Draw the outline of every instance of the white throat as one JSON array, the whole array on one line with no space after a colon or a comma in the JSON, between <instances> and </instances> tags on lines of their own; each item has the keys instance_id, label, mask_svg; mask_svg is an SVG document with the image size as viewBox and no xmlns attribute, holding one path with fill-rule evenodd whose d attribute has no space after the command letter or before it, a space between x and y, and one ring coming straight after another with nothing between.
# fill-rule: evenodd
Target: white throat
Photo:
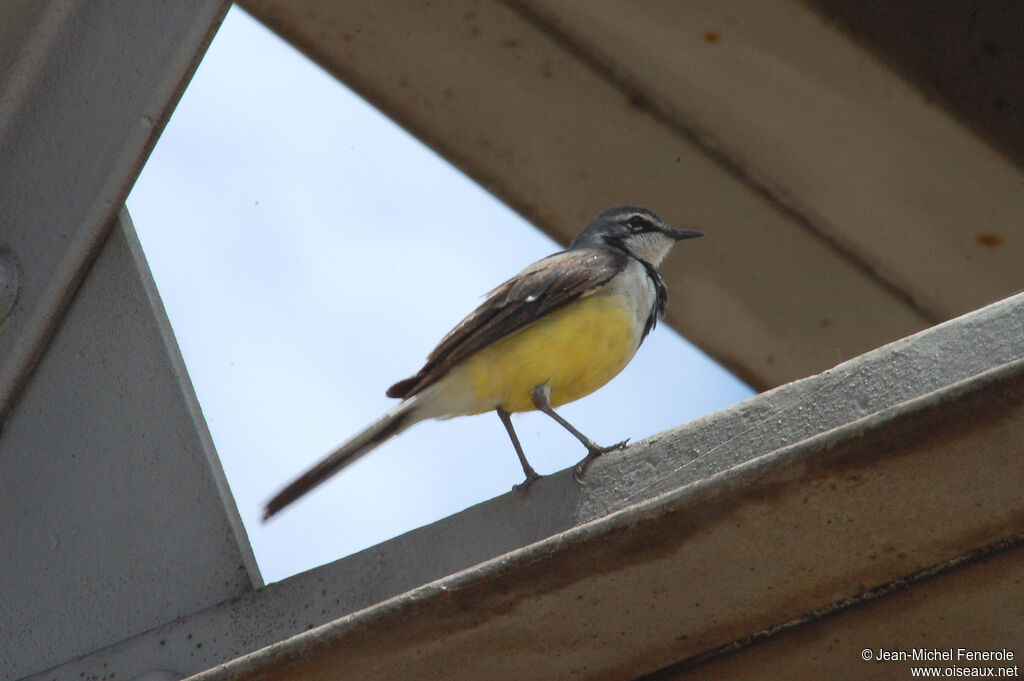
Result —
<instances>
[{"instance_id":1,"label":"white throat","mask_svg":"<svg viewBox=\"0 0 1024 681\"><path fill-rule=\"evenodd\" d=\"M641 234L633 235L624 240L624 245L631 254L655 267L659 266L661 262L675 243L674 240L660 233L654 232L646 232Z\"/></svg>"}]
</instances>

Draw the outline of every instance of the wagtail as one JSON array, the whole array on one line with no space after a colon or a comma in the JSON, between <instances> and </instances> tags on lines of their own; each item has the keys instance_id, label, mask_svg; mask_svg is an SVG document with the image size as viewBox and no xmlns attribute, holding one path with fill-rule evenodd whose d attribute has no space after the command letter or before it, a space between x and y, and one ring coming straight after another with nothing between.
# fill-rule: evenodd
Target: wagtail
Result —
<instances>
[{"instance_id":1,"label":"wagtail","mask_svg":"<svg viewBox=\"0 0 1024 681\"><path fill-rule=\"evenodd\" d=\"M524 472L526 485L540 477L528 462L510 419L510 413L539 410L563 426L585 446L588 455L574 468L578 480L591 461L607 451L625 448L627 440L605 448L596 444L554 411L555 407L579 399L602 387L625 367L664 312L668 290L656 269L676 241L702 236L702 232L672 229L650 209L621 205L602 212L584 228L566 250L537 261L489 293L485 301L440 341L418 373L389 387L386 395L403 401L283 489L265 505L265 520L386 440L422 420L495 412L507 431Z\"/></svg>"}]
</instances>

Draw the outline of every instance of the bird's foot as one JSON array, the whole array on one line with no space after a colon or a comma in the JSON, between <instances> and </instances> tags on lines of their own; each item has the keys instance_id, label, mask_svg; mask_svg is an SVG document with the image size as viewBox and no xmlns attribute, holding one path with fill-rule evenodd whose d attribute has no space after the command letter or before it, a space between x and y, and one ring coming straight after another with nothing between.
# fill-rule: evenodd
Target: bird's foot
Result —
<instances>
[{"instance_id":1,"label":"bird's foot","mask_svg":"<svg viewBox=\"0 0 1024 681\"><path fill-rule=\"evenodd\" d=\"M589 453L573 468L573 476L577 483L582 485L586 484L582 477L586 470L592 462L602 455L608 452L622 450L628 445L629 439L627 439L612 445L605 447L594 445L593 443L587 447Z\"/></svg>"},{"instance_id":2,"label":"bird's foot","mask_svg":"<svg viewBox=\"0 0 1024 681\"><path fill-rule=\"evenodd\" d=\"M525 492L534 482L542 477L531 468L529 471L526 471L526 476L523 482L520 483L513 486L513 490L520 492Z\"/></svg>"}]
</instances>

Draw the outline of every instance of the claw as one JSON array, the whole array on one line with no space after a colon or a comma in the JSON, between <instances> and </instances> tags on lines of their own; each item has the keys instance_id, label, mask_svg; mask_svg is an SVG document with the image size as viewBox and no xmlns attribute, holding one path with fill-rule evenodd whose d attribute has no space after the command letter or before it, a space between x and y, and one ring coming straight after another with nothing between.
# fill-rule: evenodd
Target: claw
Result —
<instances>
[{"instance_id":1,"label":"claw","mask_svg":"<svg viewBox=\"0 0 1024 681\"><path fill-rule=\"evenodd\" d=\"M605 447L598 446L588 447L588 455L576 465L573 470L573 476L577 483L582 485L586 484L582 477L586 470L592 462L605 453L612 451L619 451L624 449L628 446L629 439L627 439L612 445Z\"/></svg>"},{"instance_id":2,"label":"claw","mask_svg":"<svg viewBox=\"0 0 1024 681\"><path fill-rule=\"evenodd\" d=\"M542 477L531 469L524 480L524 481L513 486L513 490L521 492L525 492L534 482Z\"/></svg>"}]
</instances>

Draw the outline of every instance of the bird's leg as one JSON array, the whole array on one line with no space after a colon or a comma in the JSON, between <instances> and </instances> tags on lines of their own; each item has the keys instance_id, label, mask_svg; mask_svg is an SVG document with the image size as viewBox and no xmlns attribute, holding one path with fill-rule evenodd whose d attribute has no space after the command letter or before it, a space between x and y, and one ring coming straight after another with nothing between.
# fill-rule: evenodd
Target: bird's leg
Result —
<instances>
[{"instance_id":1,"label":"bird's leg","mask_svg":"<svg viewBox=\"0 0 1024 681\"><path fill-rule=\"evenodd\" d=\"M534 481L541 477L533 468L529 463L526 458L516 433L512 425L509 413L498 407L496 412L507 431L523 469L526 478L522 484L516 486L517 489L526 489Z\"/></svg>"},{"instance_id":2,"label":"bird's leg","mask_svg":"<svg viewBox=\"0 0 1024 681\"><path fill-rule=\"evenodd\" d=\"M606 447L599 446L580 432L567 421L556 413L550 404L550 386L545 383L534 388L531 392L531 400L536 408L549 416L566 429L584 445L588 452L587 456L574 467L574 478L582 484L582 476L588 466L597 458L606 452L624 449L628 443L628 439Z\"/></svg>"}]
</instances>

